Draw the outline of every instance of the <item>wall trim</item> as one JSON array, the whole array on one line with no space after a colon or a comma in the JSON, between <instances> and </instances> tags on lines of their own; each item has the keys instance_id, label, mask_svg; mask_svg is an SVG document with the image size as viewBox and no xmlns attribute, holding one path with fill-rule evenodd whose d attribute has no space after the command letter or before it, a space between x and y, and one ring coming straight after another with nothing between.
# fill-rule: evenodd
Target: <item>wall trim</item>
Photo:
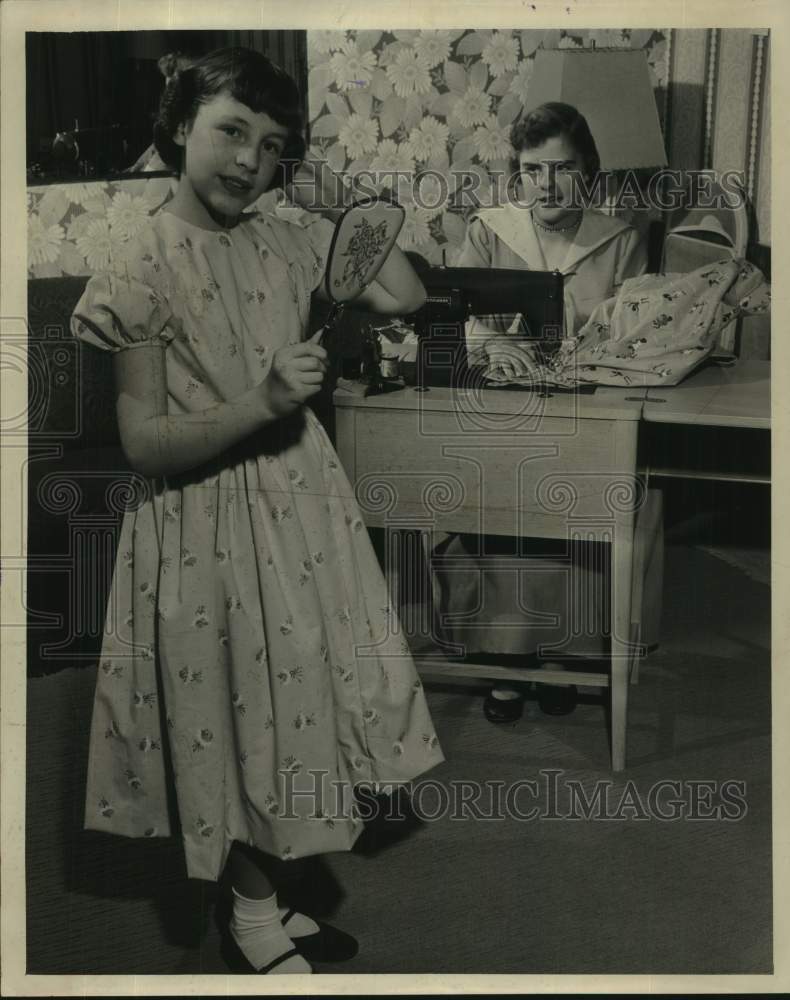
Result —
<instances>
[{"instance_id":1,"label":"wall trim","mask_svg":"<svg viewBox=\"0 0 790 1000\"><path fill-rule=\"evenodd\" d=\"M703 137L702 158L703 169L709 169L712 165L712 148L715 112L714 112L718 78L719 60L719 29L714 28L708 30L708 39L706 59L705 109Z\"/></svg>"}]
</instances>

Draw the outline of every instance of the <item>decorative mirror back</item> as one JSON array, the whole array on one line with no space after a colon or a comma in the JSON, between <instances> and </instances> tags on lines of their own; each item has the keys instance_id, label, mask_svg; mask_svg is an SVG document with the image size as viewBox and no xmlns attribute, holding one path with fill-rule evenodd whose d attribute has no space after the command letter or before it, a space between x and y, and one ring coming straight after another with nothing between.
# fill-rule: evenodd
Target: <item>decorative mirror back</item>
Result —
<instances>
[{"instance_id":1,"label":"decorative mirror back","mask_svg":"<svg viewBox=\"0 0 790 1000\"><path fill-rule=\"evenodd\" d=\"M373 281L386 260L396 240L404 221L405 210L395 202L370 198L356 203L346 210L337 223L330 250L326 276L326 287L329 298L338 305L352 301Z\"/></svg>"}]
</instances>

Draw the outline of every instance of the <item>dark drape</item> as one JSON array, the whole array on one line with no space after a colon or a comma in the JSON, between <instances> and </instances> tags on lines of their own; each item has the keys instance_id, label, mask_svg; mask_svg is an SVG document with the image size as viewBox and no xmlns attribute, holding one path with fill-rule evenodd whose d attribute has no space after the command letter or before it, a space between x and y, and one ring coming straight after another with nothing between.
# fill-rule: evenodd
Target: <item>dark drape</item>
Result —
<instances>
[{"instance_id":1,"label":"dark drape","mask_svg":"<svg viewBox=\"0 0 790 1000\"><path fill-rule=\"evenodd\" d=\"M36 156L43 148L48 148L56 132L74 129L77 122L82 129L113 124L114 113L124 82L117 69L124 58L124 33L28 33L26 37L27 83L26 105L28 158Z\"/></svg>"},{"instance_id":2,"label":"dark drape","mask_svg":"<svg viewBox=\"0 0 790 1000\"><path fill-rule=\"evenodd\" d=\"M118 126L128 141L129 148L124 151L119 166L125 168L151 142L151 125L163 84L157 65L158 58L165 53L177 51L196 56L227 45L247 46L265 54L295 78L302 94L306 118L307 93L306 33L292 31L150 31L128 32L29 32L26 37L27 79L27 123L26 136L28 165L40 160L45 164L55 133L76 129L91 129Z\"/></svg>"}]
</instances>

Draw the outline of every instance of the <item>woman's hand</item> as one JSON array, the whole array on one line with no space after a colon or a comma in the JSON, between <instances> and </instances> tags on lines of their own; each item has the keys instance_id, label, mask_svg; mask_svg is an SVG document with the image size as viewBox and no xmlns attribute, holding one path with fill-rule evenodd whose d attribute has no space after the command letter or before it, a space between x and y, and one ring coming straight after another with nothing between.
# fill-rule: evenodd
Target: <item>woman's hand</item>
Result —
<instances>
[{"instance_id":1,"label":"woman's hand","mask_svg":"<svg viewBox=\"0 0 790 1000\"><path fill-rule=\"evenodd\" d=\"M320 161L308 153L295 174L293 183L286 185L285 190L290 199L306 210L322 213L331 217L340 213L353 201L352 191L344 185L340 176L332 171L325 162Z\"/></svg>"},{"instance_id":2,"label":"woman's hand","mask_svg":"<svg viewBox=\"0 0 790 1000\"><path fill-rule=\"evenodd\" d=\"M524 379L534 377L536 372L536 365L534 355L530 346L521 341L516 341L511 337L494 337L483 346L488 358L489 370L492 376L505 380Z\"/></svg>"},{"instance_id":3,"label":"woman's hand","mask_svg":"<svg viewBox=\"0 0 790 1000\"><path fill-rule=\"evenodd\" d=\"M275 351L269 373L260 385L264 402L274 417L283 417L293 412L309 398L320 390L327 368L327 351L318 344L323 333L323 327L308 340L298 344L285 346Z\"/></svg>"}]
</instances>

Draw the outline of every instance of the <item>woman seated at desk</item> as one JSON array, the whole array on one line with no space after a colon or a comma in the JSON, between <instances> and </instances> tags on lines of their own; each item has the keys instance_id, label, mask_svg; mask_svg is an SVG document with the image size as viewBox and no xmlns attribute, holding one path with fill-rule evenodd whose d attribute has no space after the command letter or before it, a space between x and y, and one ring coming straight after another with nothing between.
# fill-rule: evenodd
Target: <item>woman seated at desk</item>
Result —
<instances>
[{"instance_id":1,"label":"woman seated at desk","mask_svg":"<svg viewBox=\"0 0 790 1000\"><path fill-rule=\"evenodd\" d=\"M471 220L457 266L561 271L565 276L565 337L574 334L588 319L596 305L613 294L624 279L646 272L648 251L637 230L621 220L581 206L574 194L573 174L583 177L589 189L600 168L599 154L585 118L572 105L549 102L528 113L512 128L511 141L518 159L524 200L476 213ZM466 654L535 655L543 645L554 647L557 655L607 656L605 611L609 594L603 592L607 578L589 552L562 558L567 544L535 543L527 539L457 535L440 544L436 553L460 559L457 571L436 573L438 608L442 618L450 614L458 623L442 629L446 638L465 647ZM485 714L493 722L514 721L523 713L523 695L518 688L498 684L485 700ZM502 359L519 374L519 350L517 341L490 330L478 342L491 359ZM538 685L540 707L549 714L563 714L575 708L576 688ZM501 565L502 557L518 559L518 573L503 568L487 569L487 560L494 559ZM650 644L652 623L643 621L642 641ZM646 605L657 608L660 600L646 593ZM652 580L660 585L660 573L652 573ZM574 608L570 595L579 595Z\"/></svg>"}]
</instances>

